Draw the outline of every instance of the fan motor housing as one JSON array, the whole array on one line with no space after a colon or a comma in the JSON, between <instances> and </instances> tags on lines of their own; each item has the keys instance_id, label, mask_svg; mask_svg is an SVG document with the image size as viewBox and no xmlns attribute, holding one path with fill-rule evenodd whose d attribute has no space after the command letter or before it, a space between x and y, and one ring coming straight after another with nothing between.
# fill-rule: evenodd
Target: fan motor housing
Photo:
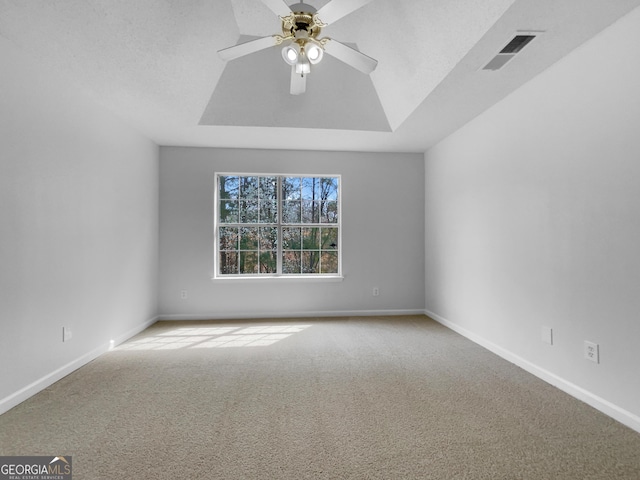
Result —
<instances>
[{"instance_id":1,"label":"fan motor housing","mask_svg":"<svg viewBox=\"0 0 640 480\"><path fill-rule=\"evenodd\" d=\"M296 32L305 31L310 38L317 38L321 31L321 25L317 24L313 14L315 13L295 11L289 16L282 18L282 30L284 36L290 36L292 35L297 38Z\"/></svg>"}]
</instances>

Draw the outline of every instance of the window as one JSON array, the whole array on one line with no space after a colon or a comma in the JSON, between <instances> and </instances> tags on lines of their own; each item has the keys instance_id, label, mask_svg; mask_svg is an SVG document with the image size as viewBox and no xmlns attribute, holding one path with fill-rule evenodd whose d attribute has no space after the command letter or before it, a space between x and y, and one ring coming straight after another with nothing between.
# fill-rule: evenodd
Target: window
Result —
<instances>
[{"instance_id":1,"label":"window","mask_svg":"<svg viewBox=\"0 0 640 480\"><path fill-rule=\"evenodd\" d=\"M340 176L301 176L217 174L216 215L215 229L216 239L216 277L249 276L269 277L280 276L341 276L340 241Z\"/></svg>"}]
</instances>

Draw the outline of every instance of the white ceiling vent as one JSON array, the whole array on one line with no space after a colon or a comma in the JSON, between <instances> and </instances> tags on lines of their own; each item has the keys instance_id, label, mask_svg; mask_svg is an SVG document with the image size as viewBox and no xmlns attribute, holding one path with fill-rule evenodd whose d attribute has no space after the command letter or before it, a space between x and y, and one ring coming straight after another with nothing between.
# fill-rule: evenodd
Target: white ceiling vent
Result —
<instances>
[{"instance_id":1,"label":"white ceiling vent","mask_svg":"<svg viewBox=\"0 0 640 480\"><path fill-rule=\"evenodd\" d=\"M502 50L481 69L495 71L501 68L516 55L537 36L540 32L531 33L527 32L528 33L519 33L512 38Z\"/></svg>"}]
</instances>

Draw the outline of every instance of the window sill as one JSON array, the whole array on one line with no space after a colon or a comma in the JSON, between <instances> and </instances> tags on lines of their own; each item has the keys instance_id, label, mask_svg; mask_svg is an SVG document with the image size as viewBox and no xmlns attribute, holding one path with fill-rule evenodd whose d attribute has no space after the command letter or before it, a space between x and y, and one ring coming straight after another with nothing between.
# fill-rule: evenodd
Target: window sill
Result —
<instances>
[{"instance_id":1,"label":"window sill","mask_svg":"<svg viewBox=\"0 0 640 480\"><path fill-rule=\"evenodd\" d=\"M332 276L325 275L321 276L317 275L293 275L271 276L256 276L249 275L245 276L225 277L214 276L210 279L217 283L232 283L239 282L243 283L262 282L280 282L284 283L293 282L297 283L302 282L311 282L330 283L341 282L344 280L344 276Z\"/></svg>"}]
</instances>

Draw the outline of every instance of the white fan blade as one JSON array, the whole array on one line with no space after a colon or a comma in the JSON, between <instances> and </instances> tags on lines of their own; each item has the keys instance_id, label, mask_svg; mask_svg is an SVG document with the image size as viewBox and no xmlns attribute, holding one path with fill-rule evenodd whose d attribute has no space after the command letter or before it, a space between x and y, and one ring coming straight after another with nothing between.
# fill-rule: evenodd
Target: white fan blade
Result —
<instances>
[{"instance_id":1,"label":"white fan blade","mask_svg":"<svg viewBox=\"0 0 640 480\"><path fill-rule=\"evenodd\" d=\"M378 61L338 41L332 39L325 45L325 52L341 61L366 74L370 74L376 68Z\"/></svg>"},{"instance_id":2,"label":"white fan blade","mask_svg":"<svg viewBox=\"0 0 640 480\"><path fill-rule=\"evenodd\" d=\"M292 68L290 91L291 95L299 95L306 92L306 75L302 75L298 73L296 73L296 69L295 64Z\"/></svg>"},{"instance_id":3,"label":"white fan blade","mask_svg":"<svg viewBox=\"0 0 640 480\"><path fill-rule=\"evenodd\" d=\"M272 46L276 45L276 39L272 36L267 36L226 48L218 51L218 54L223 60L228 61L265 49Z\"/></svg>"},{"instance_id":4,"label":"white fan blade","mask_svg":"<svg viewBox=\"0 0 640 480\"><path fill-rule=\"evenodd\" d=\"M281 17L285 17L289 16L292 12L288 5L282 0L262 0L263 3L277 15Z\"/></svg>"},{"instance_id":5,"label":"white fan blade","mask_svg":"<svg viewBox=\"0 0 640 480\"><path fill-rule=\"evenodd\" d=\"M371 2L373 0L333 0L328 3L317 11L317 15L320 20L326 24L331 24L358 9Z\"/></svg>"}]
</instances>

